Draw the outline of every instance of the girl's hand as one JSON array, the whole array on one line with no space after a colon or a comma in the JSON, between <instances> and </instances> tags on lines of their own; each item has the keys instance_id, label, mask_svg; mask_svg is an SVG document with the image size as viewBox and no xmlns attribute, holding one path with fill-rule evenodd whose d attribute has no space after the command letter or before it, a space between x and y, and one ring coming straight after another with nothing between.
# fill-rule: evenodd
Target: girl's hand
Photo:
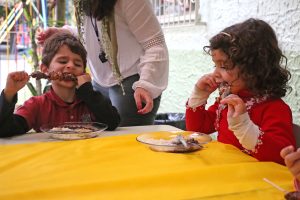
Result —
<instances>
[{"instance_id":1,"label":"girl's hand","mask_svg":"<svg viewBox=\"0 0 300 200\"><path fill-rule=\"evenodd\" d=\"M203 76L197 81L196 86L199 90L204 91L208 93L212 93L213 92L218 88L218 84L216 82L214 77L212 73L211 74L207 74Z\"/></svg>"},{"instance_id":2,"label":"girl's hand","mask_svg":"<svg viewBox=\"0 0 300 200\"><path fill-rule=\"evenodd\" d=\"M77 86L76 87L78 88L82 85L87 82L91 82L91 77L88 73L84 73L84 74L77 76Z\"/></svg>"},{"instance_id":3,"label":"girl's hand","mask_svg":"<svg viewBox=\"0 0 300 200\"><path fill-rule=\"evenodd\" d=\"M245 113L246 111L246 106L242 99L238 96L233 94L231 94L226 97L227 98L222 99L220 103L223 104L227 104L228 108L227 118L228 117L236 117L240 115Z\"/></svg>"},{"instance_id":4,"label":"girl's hand","mask_svg":"<svg viewBox=\"0 0 300 200\"><path fill-rule=\"evenodd\" d=\"M281 156L284 160L286 165L295 178L299 181L300 181L300 149L299 149L296 151L294 151L294 147L292 146L288 146L284 148L283 148L280 153Z\"/></svg>"},{"instance_id":5,"label":"girl's hand","mask_svg":"<svg viewBox=\"0 0 300 200\"><path fill-rule=\"evenodd\" d=\"M13 72L8 74L7 79L6 86L4 89L4 93L7 101L11 102L11 101L18 91L24 87L28 81L29 80L29 76L26 72L22 71L16 71L18 72Z\"/></svg>"}]
</instances>

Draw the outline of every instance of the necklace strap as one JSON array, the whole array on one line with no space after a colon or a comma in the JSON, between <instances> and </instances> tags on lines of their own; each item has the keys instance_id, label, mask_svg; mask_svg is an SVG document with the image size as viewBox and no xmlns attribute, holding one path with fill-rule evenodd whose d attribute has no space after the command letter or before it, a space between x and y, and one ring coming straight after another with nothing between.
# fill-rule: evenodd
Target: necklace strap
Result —
<instances>
[{"instance_id":1,"label":"necklace strap","mask_svg":"<svg viewBox=\"0 0 300 200\"><path fill-rule=\"evenodd\" d=\"M123 77L122 76L118 65L117 58L118 49L116 32L114 16L114 11L110 16L106 16L98 23L102 24L99 26L102 28L98 29L101 31L101 42L103 45L104 52L106 53L106 57L112 68L113 73L122 89L123 95L125 95L125 91L122 84Z\"/></svg>"}]
</instances>

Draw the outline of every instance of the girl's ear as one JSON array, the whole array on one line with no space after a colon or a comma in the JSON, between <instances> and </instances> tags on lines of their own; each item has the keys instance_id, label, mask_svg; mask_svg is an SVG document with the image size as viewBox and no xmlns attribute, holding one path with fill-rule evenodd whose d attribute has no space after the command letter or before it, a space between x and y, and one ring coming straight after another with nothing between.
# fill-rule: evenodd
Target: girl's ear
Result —
<instances>
[{"instance_id":1,"label":"girl's ear","mask_svg":"<svg viewBox=\"0 0 300 200\"><path fill-rule=\"evenodd\" d=\"M41 72L46 73L48 73L48 67L44 64L40 64L40 68Z\"/></svg>"}]
</instances>

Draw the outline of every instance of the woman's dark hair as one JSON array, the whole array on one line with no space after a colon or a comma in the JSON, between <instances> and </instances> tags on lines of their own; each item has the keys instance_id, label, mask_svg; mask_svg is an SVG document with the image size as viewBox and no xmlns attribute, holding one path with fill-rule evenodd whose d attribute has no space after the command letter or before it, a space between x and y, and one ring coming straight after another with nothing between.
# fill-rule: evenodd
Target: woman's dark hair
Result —
<instances>
[{"instance_id":1,"label":"woman's dark hair","mask_svg":"<svg viewBox=\"0 0 300 200\"><path fill-rule=\"evenodd\" d=\"M59 32L54 34L46 40L44 46L43 45L42 58L42 63L49 67L50 64L53 58L56 54L61 46L66 45L74 54L78 54L82 59L84 65L84 69L86 67L87 59L87 53L83 45L82 44L76 37L69 33L65 32Z\"/></svg>"},{"instance_id":2,"label":"woman's dark hair","mask_svg":"<svg viewBox=\"0 0 300 200\"><path fill-rule=\"evenodd\" d=\"M210 54L212 50L220 49L226 54L233 63L233 68L237 66L240 70L240 76L245 81L247 86L251 91L260 96L266 94L272 97L282 97L286 95L287 90L291 91L291 87L287 85L291 77L290 73L287 69L287 59L283 54L278 45L278 41L275 32L269 24L262 20L251 18L243 22L236 24L226 28L218 34L210 39L210 46L205 46L204 51Z\"/></svg>"},{"instance_id":3,"label":"woman's dark hair","mask_svg":"<svg viewBox=\"0 0 300 200\"><path fill-rule=\"evenodd\" d=\"M97 20L101 20L104 18L102 17L108 16L111 14L112 14L114 7L117 1L118 0L89 0L87 4L86 2L84 6L83 4L83 9L86 15L89 16L96 18Z\"/></svg>"}]
</instances>

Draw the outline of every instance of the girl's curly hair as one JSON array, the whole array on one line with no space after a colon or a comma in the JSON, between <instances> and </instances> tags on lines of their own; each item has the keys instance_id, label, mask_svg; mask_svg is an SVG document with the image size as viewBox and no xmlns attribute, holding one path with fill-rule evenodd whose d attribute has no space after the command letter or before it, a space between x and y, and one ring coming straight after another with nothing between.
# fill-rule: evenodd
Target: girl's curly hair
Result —
<instances>
[{"instance_id":1,"label":"girl's curly hair","mask_svg":"<svg viewBox=\"0 0 300 200\"><path fill-rule=\"evenodd\" d=\"M212 50L221 49L229 58L233 63L233 68L237 66L240 70L240 76L246 83L249 90L260 96L266 94L272 97L282 97L286 95L287 90L291 91L291 87L287 85L291 77L290 73L287 69L287 59L283 54L278 45L278 41L275 32L269 24L262 20L251 18L243 22L236 24L226 28L221 32L210 39L210 46L205 46L203 50L209 54Z\"/></svg>"},{"instance_id":2,"label":"girl's curly hair","mask_svg":"<svg viewBox=\"0 0 300 200\"><path fill-rule=\"evenodd\" d=\"M83 5L83 7L84 11L87 16L91 16L97 19L97 20L101 20L104 18L102 17L108 16L111 14L112 14L114 7L117 1L118 0L91 0L87 1L90 2Z\"/></svg>"}]
</instances>

